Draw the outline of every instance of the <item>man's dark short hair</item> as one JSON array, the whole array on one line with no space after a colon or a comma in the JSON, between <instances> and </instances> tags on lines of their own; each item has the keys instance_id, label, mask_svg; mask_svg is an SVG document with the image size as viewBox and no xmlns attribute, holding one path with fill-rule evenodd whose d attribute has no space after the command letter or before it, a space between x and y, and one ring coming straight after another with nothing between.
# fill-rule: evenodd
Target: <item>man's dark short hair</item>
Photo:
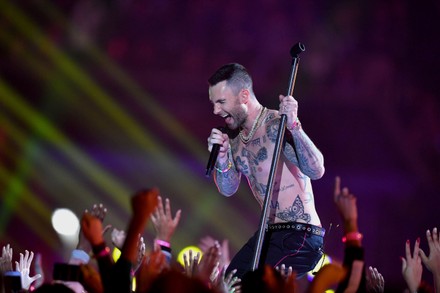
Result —
<instances>
[{"instance_id":1,"label":"man's dark short hair","mask_svg":"<svg viewBox=\"0 0 440 293\"><path fill-rule=\"evenodd\" d=\"M248 89L253 93L253 86L252 79L250 75L247 71L245 67L237 63L231 63L223 66L218 69L208 80L209 86L214 86L220 82L226 81L227 85L232 88L234 94L238 94L239 91L243 89Z\"/></svg>"}]
</instances>

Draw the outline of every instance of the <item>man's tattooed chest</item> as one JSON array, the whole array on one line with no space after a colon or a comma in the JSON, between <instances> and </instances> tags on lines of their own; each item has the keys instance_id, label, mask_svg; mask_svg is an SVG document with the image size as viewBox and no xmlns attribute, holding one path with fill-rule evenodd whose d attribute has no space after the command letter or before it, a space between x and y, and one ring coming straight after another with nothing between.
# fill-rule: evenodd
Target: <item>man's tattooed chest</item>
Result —
<instances>
[{"instance_id":1,"label":"man's tattooed chest","mask_svg":"<svg viewBox=\"0 0 440 293\"><path fill-rule=\"evenodd\" d=\"M258 172L260 172L263 170L262 166L268 159L268 152L265 146L257 149L253 148L249 149L245 148L241 148L239 153L235 157L235 161L236 165L242 174L246 176L254 175Z\"/></svg>"}]
</instances>

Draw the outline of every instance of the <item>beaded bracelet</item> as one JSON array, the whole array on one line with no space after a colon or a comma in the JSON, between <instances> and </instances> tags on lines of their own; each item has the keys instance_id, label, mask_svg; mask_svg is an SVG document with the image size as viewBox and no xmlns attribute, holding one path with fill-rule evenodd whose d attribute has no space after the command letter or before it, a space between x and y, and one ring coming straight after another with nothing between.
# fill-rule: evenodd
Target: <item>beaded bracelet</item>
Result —
<instances>
[{"instance_id":1,"label":"beaded bracelet","mask_svg":"<svg viewBox=\"0 0 440 293\"><path fill-rule=\"evenodd\" d=\"M357 232L349 232L343 237L342 238L342 242L344 243L348 241L360 241L363 237L363 235L361 233Z\"/></svg>"},{"instance_id":2,"label":"beaded bracelet","mask_svg":"<svg viewBox=\"0 0 440 293\"><path fill-rule=\"evenodd\" d=\"M223 169L220 169L215 166L215 168L218 172L223 173L224 173L230 170L232 166L232 162L229 160L228 159L228 164L227 168L222 170Z\"/></svg>"}]
</instances>

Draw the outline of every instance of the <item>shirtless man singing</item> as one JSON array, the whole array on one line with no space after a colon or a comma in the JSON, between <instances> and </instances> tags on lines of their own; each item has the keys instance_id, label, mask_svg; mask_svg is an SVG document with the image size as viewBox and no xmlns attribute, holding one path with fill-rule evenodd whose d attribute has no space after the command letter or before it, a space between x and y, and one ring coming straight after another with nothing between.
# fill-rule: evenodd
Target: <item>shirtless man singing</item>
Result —
<instances>
[{"instance_id":1,"label":"shirtless man singing","mask_svg":"<svg viewBox=\"0 0 440 293\"><path fill-rule=\"evenodd\" d=\"M280 105L279 110L268 109L259 103L253 91L252 78L241 64L232 63L220 67L209 79L209 97L214 109L213 113L222 117L229 129L240 131L236 138L229 138L228 135L215 128L211 131L208 141L208 148L211 152L213 144L219 144L220 148L213 177L219 192L225 196L231 196L238 190L242 173L246 177L255 199L262 205L265 196L281 114L287 115L286 130L278 167L274 179L273 191L270 206L270 215L259 264L269 264L275 267L282 264L292 267L298 278L314 268L322 255L323 237L325 233L316 210L311 182L322 177L324 172L323 156L304 131L298 118L298 102L291 96L279 95ZM231 260L227 273L237 268L236 276L241 277L250 270L258 234L258 230Z\"/></svg>"}]
</instances>

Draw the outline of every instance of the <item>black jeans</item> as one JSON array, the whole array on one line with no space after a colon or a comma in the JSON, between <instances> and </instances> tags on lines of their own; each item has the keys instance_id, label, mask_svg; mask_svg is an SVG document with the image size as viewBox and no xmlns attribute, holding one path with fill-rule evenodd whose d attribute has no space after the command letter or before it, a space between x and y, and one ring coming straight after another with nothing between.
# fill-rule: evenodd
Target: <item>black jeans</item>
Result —
<instances>
[{"instance_id":1,"label":"black jeans","mask_svg":"<svg viewBox=\"0 0 440 293\"><path fill-rule=\"evenodd\" d=\"M284 264L287 269L290 265L296 273L298 279L315 267L323 254L323 237L308 232L291 230L280 230L278 231L266 231L260 257L260 267L264 264L268 264L274 267ZM252 264L254 256L254 251L258 237L258 230L240 250L233 258L227 269L226 274L235 269L237 269L235 276L242 278L244 274L252 269Z\"/></svg>"}]
</instances>

